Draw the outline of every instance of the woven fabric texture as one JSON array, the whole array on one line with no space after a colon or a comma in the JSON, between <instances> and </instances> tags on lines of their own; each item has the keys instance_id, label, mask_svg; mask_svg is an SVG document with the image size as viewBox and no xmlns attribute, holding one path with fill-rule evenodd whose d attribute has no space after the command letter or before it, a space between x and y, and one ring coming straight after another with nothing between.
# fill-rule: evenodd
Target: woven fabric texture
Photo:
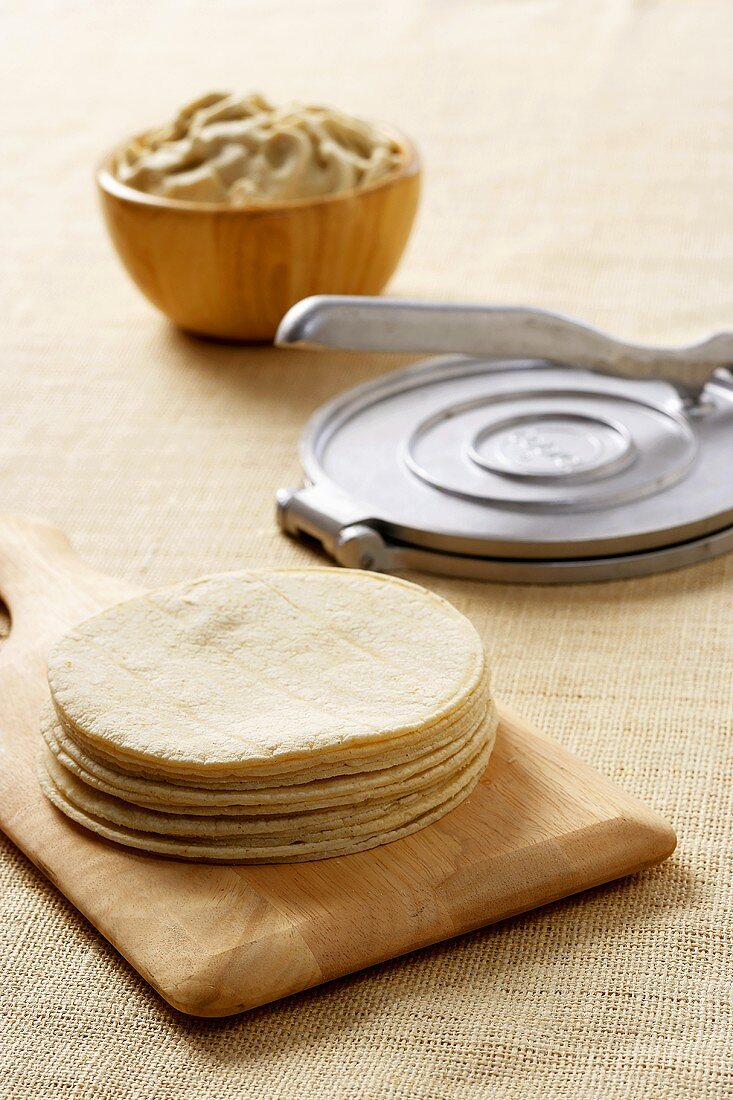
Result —
<instances>
[{"instance_id":1,"label":"woven fabric texture","mask_svg":"<svg viewBox=\"0 0 733 1100\"><path fill-rule=\"evenodd\" d=\"M407 361L398 357L307 354L202 343L172 330L128 283L104 234L91 183L92 165L118 138L169 116L180 103L208 88L258 88L280 100L295 96L394 121L415 138L425 159L425 196L415 234L391 291L415 296L533 303L569 312L630 338L676 342L733 321L733 9L727 0L569 0L432 0L314 3L210 0L31 3L4 6L1 69L7 83L1 152L5 172L0 324L0 509L37 512L65 527L82 554L100 569L149 585L250 565L293 565L308 560L308 552L278 535L273 520L273 491L298 481L296 442L307 413L339 390ZM679 831L678 853L655 870L228 1021L198 1023L167 1007L7 841L0 844L0 1094L4 1097L368 1100L725 1098L733 1096L733 913L733 555L672 574L612 584L542 589L420 578L469 613L491 651L497 695L665 815Z\"/></svg>"}]
</instances>

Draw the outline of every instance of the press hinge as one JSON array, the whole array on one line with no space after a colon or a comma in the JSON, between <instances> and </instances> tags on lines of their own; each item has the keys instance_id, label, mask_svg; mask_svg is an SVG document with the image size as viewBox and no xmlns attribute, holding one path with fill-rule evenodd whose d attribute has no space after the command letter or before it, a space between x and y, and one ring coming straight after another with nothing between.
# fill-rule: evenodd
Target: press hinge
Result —
<instances>
[{"instance_id":1,"label":"press hinge","mask_svg":"<svg viewBox=\"0 0 733 1100\"><path fill-rule=\"evenodd\" d=\"M393 566L391 551L366 509L353 500L328 487L311 484L299 489L280 489L277 494L277 516L279 525L285 533L295 537L305 534L318 540L326 552L342 566L389 573Z\"/></svg>"}]
</instances>

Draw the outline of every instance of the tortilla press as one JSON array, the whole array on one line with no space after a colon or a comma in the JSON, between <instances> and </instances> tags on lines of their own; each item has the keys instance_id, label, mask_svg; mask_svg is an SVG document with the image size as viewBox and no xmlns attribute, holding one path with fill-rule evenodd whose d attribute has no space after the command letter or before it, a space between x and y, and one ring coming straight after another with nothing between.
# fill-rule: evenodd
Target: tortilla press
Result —
<instances>
[{"instance_id":1,"label":"tortilla press","mask_svg":"<svg viewBox=\"0 0 733 1100\"><path fill-rule=\"evenodd\" d=\"M626 344L579 322L542 310L321 295L301 301L282 320L275 343L282 346L449 354L410 366L351 389L320 408L305 427L300 449L305 487L278 492L278 520L287 534L314 538L341 565L391 572L412 569L498 581L556 583L621 578L671 569L716 556L733 547L733 333L720 333L692 346L667 349Z\"/></svg>"}]
</instances>

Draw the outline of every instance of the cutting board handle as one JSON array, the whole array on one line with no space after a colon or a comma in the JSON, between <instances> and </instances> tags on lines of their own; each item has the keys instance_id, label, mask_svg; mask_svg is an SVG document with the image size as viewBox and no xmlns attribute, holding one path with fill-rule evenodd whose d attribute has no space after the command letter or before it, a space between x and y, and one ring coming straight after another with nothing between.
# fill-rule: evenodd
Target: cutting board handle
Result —
<instances>
[{"instance_id":1,"label":"cutting board handle","mask_svg":"<svg viewBox=\"0 0 733 1100\"><path fill-rule=\"evenodd\" d=\"M68 617L77 621L114 601L114 592L110 592L110 579L98 573L81 560L62 531L42 519L26 515L0 514L0 596L10 612L12 624L11 637L18 628L30 627L41 611L53 613L53 618L64 620ZM135 594L137 590L119 581L119 600Z\"/></svg>"},{"instance_id":2,"label":"cutting board handle","mask_svg":"<svg viewBox=\"0 0 733 1100\"><path fill-rule=\"evenodd\" d=\"M51 573L69 559L73 560L75 556L68 539L58 528L32 516L10 514L0 516L0 594L10 607L17 599L23 599L24 595L51 584Z\"/></svg>"}]
</instances>

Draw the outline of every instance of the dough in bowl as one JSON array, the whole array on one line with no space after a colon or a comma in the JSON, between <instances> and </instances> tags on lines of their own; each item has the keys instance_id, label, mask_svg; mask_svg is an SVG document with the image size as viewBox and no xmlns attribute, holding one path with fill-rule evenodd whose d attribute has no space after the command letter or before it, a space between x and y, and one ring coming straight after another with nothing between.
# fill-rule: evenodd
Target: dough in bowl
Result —
<instances>
[{"instance_id":1,"label":"dough in bowl","mask_svg":"<svg viewBox=\"0 0 733 1100\"><path fill-rule=\"evenodd\" d=\"M259 94L210 93L181 109L172 122L144 134L127 144L118 158L115 173L122 182L138 190L170 199L237 206L307 199L361 188L377 182L405 162L405 151L380 127L327 107L296 104L276 108Z\"/></svg>"}]
</instances>

